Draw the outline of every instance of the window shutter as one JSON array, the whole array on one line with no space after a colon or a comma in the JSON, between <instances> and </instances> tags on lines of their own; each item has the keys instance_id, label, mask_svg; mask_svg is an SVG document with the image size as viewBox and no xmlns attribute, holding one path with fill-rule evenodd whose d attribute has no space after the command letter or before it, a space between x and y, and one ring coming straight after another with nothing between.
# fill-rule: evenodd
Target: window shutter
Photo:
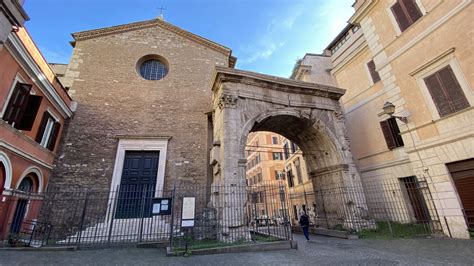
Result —
<instances>
[{"instance_id":1,"label":"window shutter","mask_svg":"<svg viewBox=\"0 0 474 266\"><path fill-rule=\"evenodd\" d=\"M452 110L450 103L439 79L438 77L438 73L434 73L424 79L426 85L429 91L436 106L441 117L449 114L453 111Z\"/></svg>"},{"instance_id":2,"label":"window shutter","mask_svg":"<svg viewBox=\"0 0 474 266\"><path fill-rule=\"evenodd\" d=\"M395 17L400 29L402 32L406 30L411 24L408 17L407 16L404 11L400 2L398 0L391 8L392 12Z\"/></svg>"},{"instance_id":3,"label":"window shutter","mask_svg":"<svg viewBox=\"0 0 474 266\"><path fill-rule=\"evenodd\" d=\"M386 121L381 121L380 123L382 130L387 146L390 150L395 148L397 147L395 138L394 137L392 133L392 132L389 120L384 120Z\"/></svg>"},{"instance_id":4,"label":"window shutter","mask_svg":"<svg viewBox=\"0 0 474 266\"><path fill-rule=\"evenodd\" d=\"M23 130L31 130L33 125L42 100L42 96L29 95L26 108L20 122L16 124L15 123L15 128Z\"/></svg>"},{"instance_id":5,"label":"window shutter","mask_svg":"<svg viewBox=\"0 0 474 266\"><path fill-rule=\"evenodd\" d=\"M370 74L374 83L374 84L379 81L380 81L380 77L378 72L376 71L376 67L374 62L372 59L371 61L367 63Z\"/></svg>"},{"instance_id":6,"label":"window shutter","mask_svg":"<svg viewBox=\"0 0 474 266\"><path fill-rule=\"evenodd\" d=\"M9 103L4 115L3 119L9 123L16 123L20 122L27 105L28 99L29 94L32 86L28 84L20 83L18 82L15 87L10 99Z\"/></svg>"},{"instance_id":7,"label":"window shutter","mask_svg":"<svg viewBox=\"0 0 474 266\"><path fill-rule=\"evenodd\" d=\"M439 71L439 76L444 90L449 99L453 113L463 109L469 107L469 103L458 81L457 80L451 67L448 64L448 66Z\"/></svg>"},{"instance_id":8,"label":"window shutter","mask_svg":"<svg viewBox=\"0 0 474 266\"><path fill-rule=\"evenodd\" d=\"M402 4L404 7L411 21L410 20L410 25L412 24L420 18L422 17L422 15L421 11L415 1L416 0L401 0Z\"/></svg>"},{"instance_id":9,"label":"window shutter","mask_svg":"<svg viewBox=\"0 0 474 266\"><path fill-rule=\"evenodd\" d=\"M50 116L48 113L49 112L44 112L39 129L38 130L37 135L35 140L37 143L41 143L42 137L43 139L44 132L46 128L48 121L48 120Z\"/></svg>"},{"instance_id":10,"label":"window shutter","mask_svg":"<svg viewBox=\"0 0 474 266\"><path fill-rule=\"evenodd\" d=\"M444 68L433 74L423 79L429 91L441 117L442 117L466 108L469 107L469 103L462 89L453 72L451 67L449 65Z\"/></svg>"},{"instance_id":11,"label":"window shutter","mask_svg":"<svg viewBox=\"0 0 474 266\"><path fill-rule=\"evenodd\" d=\"M404 146L403 138L402 137L400 133L400 130L398 126L397 122L395 118L391 118L387 120L390 126L391 132L393 136L396 143L396 147L400 147Z\"/></svg>"},{"instance_id":12,"label":"window shutter","mask_svg":"<svg viewBox=\"0 0 474 266\"><path fill-rule=\"evenodd\" d=\"M59 132L61 127L60 123L56 122L54 124L51 132L52 132L48 142L47 147L49 150L54 151L55 145L57 141L59 134Z\"/></svg>"}]
</instances>

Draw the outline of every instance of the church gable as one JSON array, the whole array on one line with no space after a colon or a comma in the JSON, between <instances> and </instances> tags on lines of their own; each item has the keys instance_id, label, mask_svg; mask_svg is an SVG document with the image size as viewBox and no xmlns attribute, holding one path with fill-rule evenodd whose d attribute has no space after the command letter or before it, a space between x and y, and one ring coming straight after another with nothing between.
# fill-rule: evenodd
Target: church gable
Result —
<instances>
[{"instance_id":1,"label":"church gable","mask_svg":"<svg viewBox=\"0 0 474 266\"><path fill-rule=\"evenodd\" d=\"M159 152L159 154L136 154L132 155L143 159L149 155L154 160L158 159L162 172L153 184L157 187L168 187L173 184L170 180L179 179L201 185L207 182L208 172L206 155L208 151L209 110L211 105L212 92L210 86L215 66L229 66L230 50L213 43L202 40L206 45L197 41L198 37L190 37L181 32L161 26L164 22L150 21L73 34L75 46L66 77L72 80L69 91L78 105L77 110L71 123L69 129L62 152L69 155L61 158L55 170L55 176L61 176L61 179L53 179L52 183L58 186L81 183L94 184L97 189L116 189L116 183L121 177L121 169L127 156L126 151L131 148L140 150L144 147L151 152ZM164 74L156 79L147 75L154 72ZM85 165L79 172L75 165Z\"/></svg>"},{"instance_id":2,"label":"church gable","mask_svg":"<svg viewBox=\"0 0 474 266\"><path fill-rule=\"evenodd\" d=\"M224 46L207 39L200 36L184 30L167 22L157 19L144 21L109 27L98 29L79 32L72 34L74 40L71 44L75 47L77 41L81 41L124 33L143 29L147 29L156 27L168 31L207 48L218 52L228 57L228 63L229 67L234 67L237 59L232 54L232 50Z\"/></svg>"}]
</instances>

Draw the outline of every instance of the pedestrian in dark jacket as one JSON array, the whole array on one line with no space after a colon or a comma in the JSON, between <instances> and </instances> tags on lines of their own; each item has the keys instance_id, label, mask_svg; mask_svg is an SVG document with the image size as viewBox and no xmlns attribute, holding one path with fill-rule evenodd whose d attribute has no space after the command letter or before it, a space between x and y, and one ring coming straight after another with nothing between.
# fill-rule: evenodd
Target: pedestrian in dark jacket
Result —
<instances>
[{"instance_id":1,"label":"pedestrian in dark jacket","mask_svg":"<svg viewBox=\"0 0 474 266\"><path fill-rule=\"evenodd\" d=\"M304 212L301 216L299 222L299 223L303 230L304 235L307 241L309 241L309 226L310 224L308 215Z\"/></svg>"}]
</instances>

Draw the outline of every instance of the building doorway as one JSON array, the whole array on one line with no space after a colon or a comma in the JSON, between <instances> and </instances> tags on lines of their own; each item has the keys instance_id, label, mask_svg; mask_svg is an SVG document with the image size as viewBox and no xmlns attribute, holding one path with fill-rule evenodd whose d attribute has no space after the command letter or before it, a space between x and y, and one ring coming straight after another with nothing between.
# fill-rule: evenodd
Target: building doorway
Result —
<instances>
[{"instance_id":1,"label":"building doorway","mask_svg":"<svg viewBox=\"0 0 474 266\"><path fill-rule=\"evenodd\" d=\"M472 230L474 229L474 197L473 193L474 189L474 159L471 159L463 161L447 164L450 173L458 194L459 198L461 202L464 213L468 227Z\"/></svg>"},{"instance_id":2,"label":"building doorway","mask_svg":"<svg viewBox=\"0 0 474 266\"><path fill-rule=\"evenodd\" d=\"M430 216L423 196L420 190L420 186L418 181L414 175L409 177L401 178L400 179L404 186L406 190L413 212L415 218L417 223L426 223L430 222Z\"/></svg>"},{"instance_id":3,"label":"building doorway","mask_svg":"<svg viewBox=\"0 0 474 266\"><path fill-rule=\"evenodd\" d=\"M12 234L16 234L20 232L21 230L21 226L27 214L28 207L29 203L29 200L24 198L18 198L12 222L10 231ZM26 176L21 182L18 188L18 190L22 192L29 193L33 192L33 180L30 176Z\"/></svg>"},{"instance_id":4,"label":"building doorway","mask_svg":"<svg viewBox=\"0 0 474 266\"><path fill-rule=\"evenodd\" d=\"M151 217L151 199L155 194L160 153L159 151L126 151L124 160L116 212L115 218L120 219L146 217Z\"/></svg>"}]
</instances>

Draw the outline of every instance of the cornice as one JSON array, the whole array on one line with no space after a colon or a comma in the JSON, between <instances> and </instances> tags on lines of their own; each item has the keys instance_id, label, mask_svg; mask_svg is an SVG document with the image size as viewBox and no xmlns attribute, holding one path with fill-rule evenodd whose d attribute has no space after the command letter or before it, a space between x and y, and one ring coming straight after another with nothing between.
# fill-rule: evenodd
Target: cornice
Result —
<instances>
[{"instance_id":1,"label":"cornice","mask_svg":"<svg viewBox=\"0 0 474 266\"><path fill-rule=\"evenodd\" d=\"M0 148L3 148L19 156L35 163L50 170L53 169L53 165L50 164L34 157L27 152L17 148L15 146L8 143L2 140L0 140Z\"/></svg>"},{"instance_id":2,"label":"cornice","mask_svg":"<svg viewBox=\"0 0 474 266\"><path fill-rule=\"evenodd\" d=\"M344 95L345 91L344 89L314 83L310 83L291 79L283 78L247 71L239 70L231 68L216 66L211 86L213 91L216 91L223 83L228 82L250 85L276 90L294 93L299 93L330 98L334 100L339 100Z\"/></svg>"},{"instance_id":3,"label":"cornice","mask_svg":"<svg viewBox=\"0 0 474 266\"><path fill-rule=\"evenodd\" d=\"M48 80L40 68L23 45L20 39L14 34L10 34L7 41L6 46L18 62L25 70L31 76L37 85L43 92L48 99L55 107L59 111L60 111L64 118L72 117L72 111L53 86Z\"/></svg>"},{"instance_id":4,"label":"cornice","mask_svg":"<svg viewBox=\"0 0 474 266\"><path fill-rule=\"evenodd\" d=\"M230 48L224 46L205 38L182 29L164 21L158 19L154 19L145 21L137 22L121 25L92 30L84 31L71 34L75 41L79 41L91 39L115 34L154 27L158 26L195 42L208 48L214 50L223 54L229 57L229 64L231 67L235 64L236 58L232 56L231 57L232 51ZM75 46L75 42L72 42L73 46Z\"/></svg>"},{"instance_id":5,"label":"cornice","mask_svg":"<svg viewBox=\"0 0 474 266\"><path fill-rule=\"evenodd\" d=\"M0 3L0 12L4 13L6 17L9 21L11 24L22 27L24 23L24 21L28 21L30 19L29 17L21 5L15 0L9 0L10 4L5 1L6 0L1 0ZM23 22L18 19L17 18L10 9L15 8L16 9L23 20Z\"/></svg>"},{"instance_id":6,"label":"cornice","mask_svg":"<svg viewBox=\"0 0 474 266\"><path fill-rule=\"evenodd\" d=\"M13 5L16 7L24 19L26 21L30 20L30 19L28 15L21 4L16 0L12 0Z\"/></svg>"},{"instance_id":7,"label":"cornice","mask_svg":"<svg viewBox=\"0 0 474 266\"><path fill-rule=\"evenodd\" d=\"M173 137L169 136L157 135L150 134L144 135L133 135L123 134L119 134L114 137L117 139L124 139L128 140L133 139L143 139L160 140L169 140Z\"/></svg>"},{"instance_id":8,"label":"cornice","mask_svg":"<svg viewBox=\"0 0 474 266\"><path fill-rule=\"evenodd\" d=\"M335 165L327 167L314 170L309 173L309 175L311 178L315 178L320 176L334 173L344 171L348 171L349 169L349 165L345 164L338 164L340 165Z\"/></svg>"},{"instance_id":9,"label":"cornice","mask_svg":"<svg viewBox=\"0 0 474 266\"><path fill-rule=\"evenodd\" d=\"M356 25L360 24L361 21L367 14L379 1L380 0L366 0L362 6L358 8L351 18L350 18L348 22L351 24L356 24Z\"/></svg>"}]
</instances>

